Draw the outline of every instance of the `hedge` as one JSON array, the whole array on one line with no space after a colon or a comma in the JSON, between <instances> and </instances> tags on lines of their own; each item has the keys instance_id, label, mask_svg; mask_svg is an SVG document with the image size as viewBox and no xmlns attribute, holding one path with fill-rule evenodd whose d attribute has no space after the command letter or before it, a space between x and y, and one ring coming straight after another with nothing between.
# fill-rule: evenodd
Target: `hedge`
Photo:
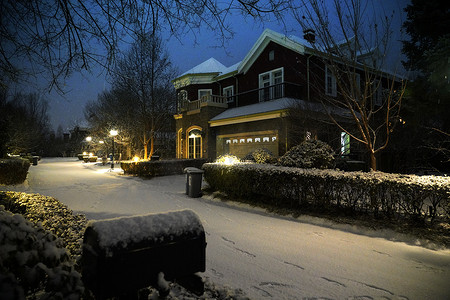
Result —
<instances>
[{"instance_id":1,"label":"hedge","mask_svg":"<svg viewBox=\"0 0 450 300\"><path fill-rule=\"evenodd\" d=\"M304 169L255 164L244 164L226 165L214 163L208 163L203 165L205 179L213 190L220 190L232 197L241 198L257 199L281 207L298 209L307 206L323 209L342 209L354 212L358 211L372 214L376 216L382 215L390 218L404 216L425 220L430 217L432 221L439 215L449 218L450 214L450 178L439 176L423 176L392 174L377 172L347 172L335 170Z\"/></svg>"},{"instance_id":2,"label":"hedge","mask_svg":"<svg viewBox=\"0 0 450 300\"><path fill-rule=\"evenodd\" d=\"M182 160L172 160L150 161L145 161L135 162L131 161L121 162L121 167L125 174L132 175L136 175L142 177L149 177L182 174L186 167L195 167L200 168L205 162L206 164L206 159L186 159Z\"/></svg>"},{"instance_id":3,"label":"hedge","mask_svg":"<svg viewBox=\"0 0 450 300\"><path fill-rule=\"evenodd\" d=\"M30 162L28 159L16 158L8 158L6 159L0 159L0 184L9 185L15 184L19 184L24 182L27 176L28 170L30 166Z\"/></svg>"},{"instance_id":4,"label":"hedge","mask_svg":"<svg viewBox=\"0 0 450 300\"><path fill-rule=\"evenodd\" d=\"M70 255L73 260L78 260L81 255L81 248L84 230L86 226L87 221L84 215L76 214L65 205L53 197L45 196L38 194L31 194L19 192L3 191L0 194L0 206L4 206L6 210L22 215L28 220L37 226L41 226L59 238L63 246L68 250Z\"/></svg>"}]
</instances>

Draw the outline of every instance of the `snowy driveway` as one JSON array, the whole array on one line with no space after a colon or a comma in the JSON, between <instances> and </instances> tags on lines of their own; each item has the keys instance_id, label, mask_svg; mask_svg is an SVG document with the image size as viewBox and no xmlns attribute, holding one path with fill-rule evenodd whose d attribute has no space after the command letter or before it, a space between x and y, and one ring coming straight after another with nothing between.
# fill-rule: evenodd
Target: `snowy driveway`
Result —
<instances>
[{"instance_id":1,"label":"snowy driveway","mask_svg":"<svg viewBox=\"0 0 450 300\"><path fill-rule=\"evenodd\" d=\"M376 233L357 228L342 229L319 219L301 222L297 220L270 215L256 209L222 203L205 197L197 199L188 198L184 193L186 179L181 175L155 178L148 180L107 173L104 167L85 164L75 159L42 159L37 166L31 166L26 184L9 187L0 185L0 190L15 190L55 197L78 213L82 213L92 220L124 215L154 213L188 208L196 212L200 217L207 233L207 271L202 275L217 283L243 289L251 299L301 299L305 298L324 299L450 299L450 250L435 251L401 242L390 241L394 238L392 233ZM387 236L391 240L380 237Z\"/></svg>"}]
</instances>

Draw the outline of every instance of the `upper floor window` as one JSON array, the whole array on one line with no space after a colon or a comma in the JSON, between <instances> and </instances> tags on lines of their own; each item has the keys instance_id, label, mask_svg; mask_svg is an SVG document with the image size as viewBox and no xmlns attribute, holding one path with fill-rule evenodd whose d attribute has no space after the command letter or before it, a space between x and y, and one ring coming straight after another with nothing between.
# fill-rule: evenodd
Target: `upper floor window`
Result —
<instances>
[{"instance_id":1,"label":"upper floor window","mask_svg":"<svg viewBox=\"0 0 450 300\"><path fill-rule=\"evenodd\" d=\"M274 61L275 57L275 52L276 51L272 50L270 51L269 52L269 61Z\"/></svg>"},{"instance_id":2,"label":"upper floor window","mask_svg":"<svg viewBox=\"0 0 450 300\"><path fill-rule=\"evenodd\" d=\"M211 96L212 92L212 89L199 89L198 92L198 99L206 98L206 101L208 97Z\"/></svg>"},{"instance_id":3,"label":"upper floor window","mask_svg":"<svg viewBox=\"0 0 450 300\"><path fill-rule=\"evenodd\" d=\"M186 90L180 90L178 93L177 98L178 98L177 105L177 109L179 113L183 107L188 100L188 95Z\"/></svg>"},{"instance_id":4,"label":"upper floor window","mask_svg":"<svg viewBox=\"0 0 450 300\"><path fill-rule=\"evenodd\" d=\"M234 100L234 96L233 98L234 92L234 86L229 86L224 88L223 89L223 96L227 98L227 103L233 102Z\"/></svg>"},{"instance_id":5,"label":"upper floor window","mask_svg":"<svg viewBox=\"0 0 450 300\"><path fill-rule=\"evenodd\" d=\"M284 80L284 68L281 68L260 74L259 75L259 86L260 90L259 95L259 101L261 102L275 99L280 98L284 96L284 88L283 84Z\"/></svg>"},{"instance_id":6,"label":"upper floor window","mask_svg":"<svg viewBox=\"0 0 450 300\"><path fill-rule=\"evenodd\" d=\"M326 95L333 96L333 97L337 96L336 78L331 69L327 66L325 66L325 91Z\"/></svg>"}]
</instances>

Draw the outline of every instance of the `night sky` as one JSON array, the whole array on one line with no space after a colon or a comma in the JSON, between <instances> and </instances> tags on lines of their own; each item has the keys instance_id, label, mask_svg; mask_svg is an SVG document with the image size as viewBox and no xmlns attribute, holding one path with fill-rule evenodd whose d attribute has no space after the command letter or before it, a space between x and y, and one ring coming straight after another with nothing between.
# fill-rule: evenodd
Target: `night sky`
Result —
<instances>
[{"instance_id":1,"label":"night sky","mask_svg":"<svg viewBox=\"0 0 450 300\"><path fill-rule=\"evenodd\" d=\"M285 24L281 25L277 21L267 22L263 24L257 23L251 18L238 14L229 19L235 35L223 48L217 40L216 33L203 29L196 35L197 43L193 42L194 36L188 35L177 38L162 35L169 52L173 65L177 68L180 74L210 58L213 57L228 67L242 60L265 28L289 35L296 35L302 38L302 30L296 20L289 16L285 16ZM60 124L66 133L76 125L86 126L83 113L84 107L88 101L97 99L97 95L110 87L105 71L100 68L94 68L91 73L86 72L74 74L64 82L64 95L54 90L41 92L42 97L49 101L49 115L52 128L56 131ZM401 10L410 2L405 0L373 0L374 3L382 3L383 9L390 12L395 11L395 19L397 30L398 40L402 39L399 28L405 17L405 13ZM47 85L41 80L35 79L36 85L16 86L12 91L32 91L38 87L43 88ZM399 54L399 43L392 49Z\"/></svg>"}]
</instances>

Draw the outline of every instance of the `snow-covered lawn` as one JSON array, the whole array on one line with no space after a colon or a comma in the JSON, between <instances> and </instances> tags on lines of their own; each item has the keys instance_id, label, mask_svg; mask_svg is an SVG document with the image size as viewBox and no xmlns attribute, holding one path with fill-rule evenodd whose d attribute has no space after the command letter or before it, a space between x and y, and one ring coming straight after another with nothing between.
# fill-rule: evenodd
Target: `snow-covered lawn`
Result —
<instances>
[{"instance_id":1,"label":"snow-covered lawn","mask_svg":"<svg viewBox=\"0 0 450 300\"><path fill-rule=\"evenodd\" d=\"M75 212L85 214L88 219L103 219L111 217L163 212L191 208L200 218L206 231L207 247L207 271L202 275L214 283L242 289L251 299L292 299L315 298L350 299L450 299L450 250L433 250L419 246L413 237L395 234L389 231L376 232L352 226L337 225L321 219L306 217L295 219L268 214L262 210L232 203L224 203L206 196L196 199L185 196L185 177L181 175L154 178L149 180L119 175L121 171L107 172L108 167L82 163L74 158L44 159L36 166L31 166L27 180L23 185L9 186L0 186L0 190L11 190L38 193L57 198Z\"/></svg>"}]
</instances>

